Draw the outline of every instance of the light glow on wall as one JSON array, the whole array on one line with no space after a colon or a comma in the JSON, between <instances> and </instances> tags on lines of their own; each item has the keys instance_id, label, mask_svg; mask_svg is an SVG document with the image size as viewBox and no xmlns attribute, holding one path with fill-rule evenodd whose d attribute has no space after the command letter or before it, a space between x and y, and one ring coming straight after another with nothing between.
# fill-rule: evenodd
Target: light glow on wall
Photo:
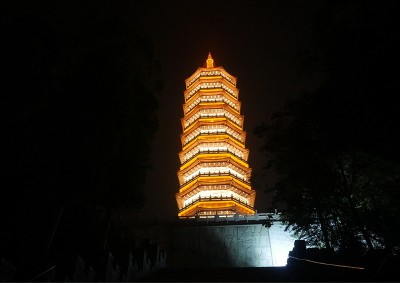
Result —
<instances>
[{"instance_id":1,"label":"light glow on wall","mask_svg":"<svg viewBox=\"0 0 400 284\"><path fill-rule=\"evenodd\" d=\"M285 231L286 226L281 222L274 222L272 226L269 229L269 233L272 251L273 261L273 266L286 266L289 252L293 249L294 242L296 238L292 235L293 233L289 227L289 230Z\"/></svg>"}]
</instances>

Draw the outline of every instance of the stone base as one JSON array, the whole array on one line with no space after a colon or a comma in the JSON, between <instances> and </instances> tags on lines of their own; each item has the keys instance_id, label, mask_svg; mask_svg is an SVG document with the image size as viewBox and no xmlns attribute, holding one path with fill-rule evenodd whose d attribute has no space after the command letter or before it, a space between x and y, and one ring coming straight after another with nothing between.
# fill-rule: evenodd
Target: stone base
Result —
<instances>
[{"instance_id":1,"label":"stone base","mask_svg":"<svg viewBox=\"0 0 400 284\"><path fill-rule=\"evenodd\" d=\"M267 224L237 224L233 223L225 224L217 222L213 224L200 224L176 226L173 230L173 237L172 241L173 247L169 256L173 268L198 268L221 267L262 267L275 266L271 245L269 230Z\"/></svg>"}]
</instances>

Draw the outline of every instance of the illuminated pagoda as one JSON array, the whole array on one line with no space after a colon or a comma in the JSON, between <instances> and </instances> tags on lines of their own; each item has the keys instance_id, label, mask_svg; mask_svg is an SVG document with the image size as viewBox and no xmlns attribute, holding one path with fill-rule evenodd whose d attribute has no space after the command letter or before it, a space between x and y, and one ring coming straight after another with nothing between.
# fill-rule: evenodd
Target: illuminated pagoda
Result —
<instances>
[{"instance_id":1,"label":"illuminated pagoda","mask_svg":"<svg viewBox=\"0 0 400 284\"><path fill-rule=\"evenodd\" d=\"M237 78L231 75L221 67L215 67L211 54L209 53L205 66L200 68L191 76L185 80L186 88L184 95L185 102L183 106L184 116L181 120L183 132L181 136L182 150L179 154L181 166L178 172L180 187L176 197L179 209L178 217L186 217L214 215L254 214L255 191L250 186L251 169L247 163L249 152L245 147L246 133L243 129L244 116L240 114L240 103L238 99L239 92L236 86Z\"/></svg>"}]
</instances>

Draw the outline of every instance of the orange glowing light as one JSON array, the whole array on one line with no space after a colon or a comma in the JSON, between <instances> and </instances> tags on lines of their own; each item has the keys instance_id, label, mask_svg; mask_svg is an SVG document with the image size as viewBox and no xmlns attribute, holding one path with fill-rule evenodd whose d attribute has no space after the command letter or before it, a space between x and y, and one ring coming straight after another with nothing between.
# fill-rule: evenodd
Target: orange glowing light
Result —
<instances>
[{"instance_id":1,"label":"orange glowing light","mask_svg":"<svg viewBox=\"0 0 400 284\"><path fill-rule=\"evenodd\" d=\"M212 59L211 52L209 52L207 60L206 59L207 68L213 68L214 66L214 60Z\"/></svg>"},{"instance_id":2,"label":"orange glowing light","mask_svg":"<svg viewBox=\"0 0 400 284\"><path fill-rule=\"evenodd\" d=\"M211 53L209 53L204 67L198 68L194 74L185 80L186 88L184 95L185 103L183 107L184 116L181 120L182 128L182 150L179 154L181 166L177 173L180 185L176 198L179 210L178 217L191 217L195 215L203 215L218 214L215 212L227 212L245 214L254 214L255 192L250 185L251 169L247 162L249 151L245 147L246 132L243 130L244 116L240 114L240 103L238 99L239 92L236 86L237 79L222 68L215 66ZM206 198L208 193L210 197Z\"/></svg>"}]
</instances>

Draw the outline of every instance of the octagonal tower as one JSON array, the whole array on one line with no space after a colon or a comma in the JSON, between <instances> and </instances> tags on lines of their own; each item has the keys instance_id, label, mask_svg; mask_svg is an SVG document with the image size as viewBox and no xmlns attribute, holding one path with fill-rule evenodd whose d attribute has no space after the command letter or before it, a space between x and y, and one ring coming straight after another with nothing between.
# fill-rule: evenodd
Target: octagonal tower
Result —
<instances>
[{"instance_id":1,"label":"octagonal tower","mask_svg":"<svg viewBox=\"0 0 400 284\"><path fill-rule=\"evenodd\" d=\"M221 67L215 67L213 57L209 54L204 67L200 67L192 76L185 80L186 87L183 109L184 116L181 120L183 132L181 136L182 150L179 154L181 166L178 172L178 177L180 185L179 191L176 195L179 210L178 217L185 217L215 215L254 214L255 191L250 186L251 169L247 163L249 152L245 147L246 133L243 129L244 116L240 114L239 92L236 86L236 78L228 73Z\"/></svg>"}]
</instances>

